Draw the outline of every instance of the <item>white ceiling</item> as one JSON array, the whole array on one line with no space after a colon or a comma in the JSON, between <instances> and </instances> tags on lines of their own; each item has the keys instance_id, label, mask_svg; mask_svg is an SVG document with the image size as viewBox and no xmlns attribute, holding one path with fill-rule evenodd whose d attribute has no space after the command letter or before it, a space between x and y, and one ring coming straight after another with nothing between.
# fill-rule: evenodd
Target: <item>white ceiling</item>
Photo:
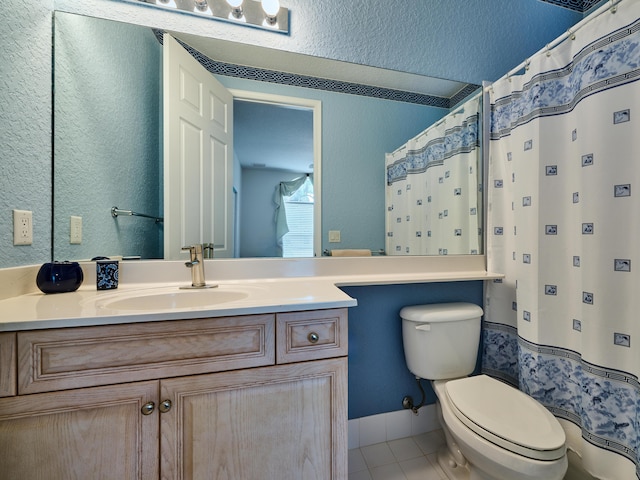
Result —
<instances>
[{"instance_id":1,"label":"white ceiling","mask_svg":"<svg viewBox=\"0 0 640 480\"><path fill-rule=\"evenodd\" d=\"M272 104L243 101L236 101L234 103L234 147L235 153L243 168L267 168L285 170L303 173L313 173L313 111L297 108L289 108Z\"/></svg>"}]
</instances>

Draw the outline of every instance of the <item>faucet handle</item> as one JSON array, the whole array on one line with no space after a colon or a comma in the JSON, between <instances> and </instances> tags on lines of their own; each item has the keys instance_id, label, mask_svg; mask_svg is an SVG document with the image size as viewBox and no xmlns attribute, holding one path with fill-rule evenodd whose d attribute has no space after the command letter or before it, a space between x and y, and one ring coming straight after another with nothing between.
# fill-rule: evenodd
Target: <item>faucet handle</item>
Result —
<instances>
[{"instance_id":1,"label":"faucet handle","mask_svg":"<svg viewBox=\"0 0 640 480\"><path fill-rule=\"evenodd\" d=\"M182 251L188 250L190 253L190 260L184 264L188 267L192 267L199 264L203 260L202 251L202 245L198 244L182 247Z\"/></svg>"},{"instance_id":2,"label":"faucet handle","mask_svg":"<svg viewBox=\"0 0 640 480\"><path fill-rule=\"evenodd\" d=\"M196 256L202 256L203 246L202 244L195 244L193 245L185 246L180 250L184 251L188 250L190 253L192 258Z\"/></svg>"},{"instance_id":3,"label":"faucet handle","mask_svg":"<svg viewBox=\"0 0 640 480\"><path fill-rule=\"evenodd\" d=\"M203 244L203 256L205 259L209 259L214 258L214 244L212 243L207 243Z\"/></svg>"}]
</instances>

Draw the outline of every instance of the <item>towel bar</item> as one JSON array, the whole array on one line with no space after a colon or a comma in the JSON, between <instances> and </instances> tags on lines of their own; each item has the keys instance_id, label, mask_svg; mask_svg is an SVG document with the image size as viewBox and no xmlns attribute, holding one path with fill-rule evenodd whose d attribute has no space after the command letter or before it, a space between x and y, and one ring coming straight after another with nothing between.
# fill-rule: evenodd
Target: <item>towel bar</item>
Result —
<instances>
[{"instance_id":1,"label":"towel bar","mask_svg":"<svg viewBox=\"0 0 640 480\"><path fill-rule=\"evenodd\" d=\"M112 217L116 218L120 215L131 216L136 216L154 219L156 223L162 223L164 218L145 214L141 213L134 212L129 210L124 210L114 206L111 209L111 213Z\"/></svg>"}]
</instances>

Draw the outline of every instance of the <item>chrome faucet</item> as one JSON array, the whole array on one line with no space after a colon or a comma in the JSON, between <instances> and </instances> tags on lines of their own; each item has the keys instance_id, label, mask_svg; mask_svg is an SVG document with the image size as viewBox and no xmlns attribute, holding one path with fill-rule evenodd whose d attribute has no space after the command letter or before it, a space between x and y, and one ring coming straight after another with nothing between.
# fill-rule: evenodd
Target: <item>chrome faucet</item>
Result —
<instances>
[{"instance_id":1,"label":"chrome faucet","mask_svg":"<svg viewBox=\"0 0 640 480\"><path fill-rule=\"evenodd\" d=\"M190 253L190 260L184 264L191 269L192 283L190 287L180 287L183 288L211 288L218 285L206 285L204 270L203 247L201 244L194 245L183 247L182 250L188 250Z\"/></svg>"}]
</instances>

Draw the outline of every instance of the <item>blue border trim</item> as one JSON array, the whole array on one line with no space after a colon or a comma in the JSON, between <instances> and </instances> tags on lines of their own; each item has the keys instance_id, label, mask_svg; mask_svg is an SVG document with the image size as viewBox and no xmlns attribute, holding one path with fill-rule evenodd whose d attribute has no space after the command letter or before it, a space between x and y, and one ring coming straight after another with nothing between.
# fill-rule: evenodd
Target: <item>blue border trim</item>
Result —
<instances>
[{"instance_id":1,"label":"blue border trim","mask_svg":"<svg viewBox=\"0 0 640 480\"><path fill-rule=\"evenodd\" d=\"M595 5L601 1L599 0L542 0L543 2L566 8L577 12L584 13L591 9Z\"/></svg>"},{"instance_id":2,"label":"blue border trim","mask_svg":"<svg viewBox=\"0 0 640 480\"><path fill-rule=\"evenodd\" d=\"M180 42L182 46L212 74L299 87L349 94L422 105L438 108L449 109L479 89L480 85L469 84L450 98L360 84L333 80L317 77L294 74L272 70L215 61L209 58L187 44ZM162 45L162 30L153 29L158 40Z\"/></svg>"}]
</instances>

